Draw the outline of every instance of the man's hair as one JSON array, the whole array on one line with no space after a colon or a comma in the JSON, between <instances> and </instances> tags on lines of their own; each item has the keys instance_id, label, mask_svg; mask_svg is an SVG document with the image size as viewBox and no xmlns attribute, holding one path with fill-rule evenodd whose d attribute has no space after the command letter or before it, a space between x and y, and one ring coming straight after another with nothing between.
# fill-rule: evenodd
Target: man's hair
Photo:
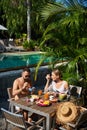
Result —
<instances>
[{"instance_id":1,"label":"man's hair","mask_svg":"<svg viewBox=\"0 0 87 130\"><path fill-rule=\"evenodd\" d=\"M30 73L30 69L27 67L23 69L23 73L24 72L26 71Z\"/></svg>"}]
</instances>

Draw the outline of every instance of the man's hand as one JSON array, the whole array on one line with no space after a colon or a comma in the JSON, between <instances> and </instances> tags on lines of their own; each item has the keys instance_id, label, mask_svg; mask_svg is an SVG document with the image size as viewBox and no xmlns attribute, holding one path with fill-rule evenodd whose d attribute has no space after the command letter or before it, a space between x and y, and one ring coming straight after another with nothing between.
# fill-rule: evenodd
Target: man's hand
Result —
<instances>
[{"instance_id":1,"label":"man's hand","mask_svg":"<svg viewBox=\"0 0 87 130\"><path fill-rule=\"evenodd\" d=\"M29 88L28 87L28 82L25 82L22 88L22 90Z\"/></svg>"}]
</instances>

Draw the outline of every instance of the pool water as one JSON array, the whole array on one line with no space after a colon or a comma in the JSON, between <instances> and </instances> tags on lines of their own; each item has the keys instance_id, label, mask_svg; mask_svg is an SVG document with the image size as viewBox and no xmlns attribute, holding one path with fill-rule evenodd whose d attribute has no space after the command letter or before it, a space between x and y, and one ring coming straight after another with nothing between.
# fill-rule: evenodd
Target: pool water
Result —
<instances>
[{"instance_id":1,"label":"pool water","mask_svg":"<svg viewBox=\"0 0 87 130\"><path fill-rule=\"evenodd\" d=\"M18 53L14 54L16 53L9 54L5 54L4 52L4 54L0 54L0 70L6 69L19 67L33 65L38 64L38 63L43 57L43 53L38 53L40 52L36 53L20 53L16 54ZM51 57L49 58L47 58L46 61L45 59L43 63L47 63L51 61Z\"/></svg>"}]
</instances>

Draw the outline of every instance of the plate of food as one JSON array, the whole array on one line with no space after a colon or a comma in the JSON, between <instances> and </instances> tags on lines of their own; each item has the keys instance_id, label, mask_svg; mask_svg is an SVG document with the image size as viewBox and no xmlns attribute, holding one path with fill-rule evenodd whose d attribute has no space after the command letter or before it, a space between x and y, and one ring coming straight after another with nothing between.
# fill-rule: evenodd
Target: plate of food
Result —
<instances>
[{"instance_id":1,"label":"plate of food","mask_svg":"<svg viewBox=\"0 0 87 130\"><path fill-rule=\"evenodd\" d=\"M31 98L35 99L33 100L38 100L39 98L39 96L37 95L31 95Z\"/></svg>"},{"instance_id":2,"label":"plate of food","mask_svg":"<svg viewBox=\"0 0 87 130\"><path fill-rule=\"evenodd\" d=\"M58 100L58 98L52 98L54 99L50 99L50 100L52 103L56 103Z\"/></svg>"},{"instance_id":3,"label":"plate of food","mask_svg":"<svg viewBox=\"0 0 87 130\"><path fill-rule=\"evenodd\" d=\"M40 97L37 95L29 95L28 97L27 95L26 101L29 102L33 102L39 100Z\"/></svg>"},{"instance_id":4,"label":"plate of food","mask_svg":"<svg viewBox=\"0 0 87 130\"><path fill-rule=\"evenodd\" d=\"M28 103L29 101L33 102L39 99L40 97L37 95L29 95L27 98Z\"/></svg>"},{"instance_id":5,"label":"plate of food","mask_svg":"<svg viewBox=\"0 0 87 130\"><path fill-rule=\"evenodd\" d=\"M45 101L42 99L39 100L35 103L39 106L44 107L52 105L51 104L50 100L45 100Z\"/></svg>"}]
</instances>

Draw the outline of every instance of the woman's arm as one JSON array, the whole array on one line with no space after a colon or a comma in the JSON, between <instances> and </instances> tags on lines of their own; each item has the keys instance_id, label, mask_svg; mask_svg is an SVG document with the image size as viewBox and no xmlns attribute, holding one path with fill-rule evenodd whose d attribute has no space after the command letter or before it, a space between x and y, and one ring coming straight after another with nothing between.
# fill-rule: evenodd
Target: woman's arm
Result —
<instances>
[{"instance_id":1,"label":"woman's arm","mask_svg":"<svg viewBox=\"0 0 87 130\"><path fill-rule=\"evenodd\" d=\"M46 84L44 88L44 92L47 92L49 87L51 76L50 78L50 74L47 74L46 79L47 80Z\"/></svg>"},{"instance_id":2,"label":"woman's arm","mask_svg":"<svg viewBox=\"0 0 87 130\"><path fill-rule=\"evenodd\" d=\"M65 93L68 93L69 89L69 85L67 81L65 81L64 87Z\"/></svg>"}]
</instances>

